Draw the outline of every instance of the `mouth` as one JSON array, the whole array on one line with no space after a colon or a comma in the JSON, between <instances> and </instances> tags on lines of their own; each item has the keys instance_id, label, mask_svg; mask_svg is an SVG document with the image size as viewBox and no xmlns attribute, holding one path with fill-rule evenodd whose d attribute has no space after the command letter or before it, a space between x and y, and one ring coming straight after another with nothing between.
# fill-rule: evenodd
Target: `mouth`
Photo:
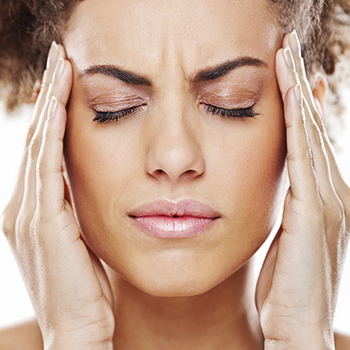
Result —
<instances>
[{"instance_id":1,"label":"mouth","mask_svg":"<svg viewBox=\"0 0 350 350\"><path fill-rule=\"evenodd\" d=\"M211 226L221 217L219 213L214 211L211 207L206 204L192 200L182 200L176 203L165 200L159 200L154 202L144 204L131 211L128 215L135 223L142 230L152 236L159 238L186 238L198 236L205 231Z\"/></svg>"}]
</instances>

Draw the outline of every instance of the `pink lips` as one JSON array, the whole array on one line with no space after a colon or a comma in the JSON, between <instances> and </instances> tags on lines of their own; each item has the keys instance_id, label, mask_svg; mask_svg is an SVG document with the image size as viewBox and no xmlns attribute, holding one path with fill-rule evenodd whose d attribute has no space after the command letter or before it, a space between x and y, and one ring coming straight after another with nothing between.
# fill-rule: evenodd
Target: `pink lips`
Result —
<instances>
[{"instance_id":1,"label":"pink lips","mask_svg":"<svg viewBox=\"0 0 350 350\"><path fill-rule=\"evenodd\" d=\"M185 238L197 236L204 232L212 223L221 216L209 206L203 203L191 200L183 200L176 203L164 200L160 200L153 202L144 204L129 213L129 217L142 229L152 236L160 238Z\"/></svg>"}]
</instances>

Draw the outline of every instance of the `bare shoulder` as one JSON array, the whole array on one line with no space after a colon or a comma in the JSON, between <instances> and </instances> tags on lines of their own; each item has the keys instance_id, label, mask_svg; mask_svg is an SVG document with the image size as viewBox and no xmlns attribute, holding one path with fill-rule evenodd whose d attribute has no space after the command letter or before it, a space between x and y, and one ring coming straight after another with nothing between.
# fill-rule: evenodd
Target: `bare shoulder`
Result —
<instances>
[{"instance_id":1,"label":"bare shoulder","mask_svg":"<svg viewBox=\"0 0 350 350\"><path fill-rule=\"evenodd\" d=\"M0 329L0 350L41 350L43 349L43 345L41 333L38 325L35 319L31 319L26 321L13 325Z\"/></svg>"},{"instance_id":2,"label":"bare shoulder","mask_svg":"<svg viewBox=\"0 0 350 350\"><path fill-rule=\"evenodd\" d=\"M350 350L350 334L343 333L339 332L335 332L334 335L335 342L335 346L336 350Z\"/></svg>"}]
</instances>

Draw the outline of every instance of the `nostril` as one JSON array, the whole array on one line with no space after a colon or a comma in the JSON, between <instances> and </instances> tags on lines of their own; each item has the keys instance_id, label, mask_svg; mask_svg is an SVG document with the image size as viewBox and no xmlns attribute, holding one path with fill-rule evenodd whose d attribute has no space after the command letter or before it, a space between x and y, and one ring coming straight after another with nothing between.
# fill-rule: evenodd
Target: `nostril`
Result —
<instances>
[{"instance_id":1,"label":"nostril","mask_svg":"<svg viewBox=\"0 0 350 350\"><path fill-rule=\"evenodd\" d=\"M166 172L162 171L164 170L158 169L154 171L154 175L158 176L163 174Z\"/></svg>"},{"instance_id":2,"label":"nostril","mask_svg":"<svg viewBox=\"0 0 350 350\"><path fill-rule=\"evenodd\" d=\"M166 177L167 175L165 171L161 169L156 169L151 175L156 178L160 179Z\"/></svg>"}]
</instances>

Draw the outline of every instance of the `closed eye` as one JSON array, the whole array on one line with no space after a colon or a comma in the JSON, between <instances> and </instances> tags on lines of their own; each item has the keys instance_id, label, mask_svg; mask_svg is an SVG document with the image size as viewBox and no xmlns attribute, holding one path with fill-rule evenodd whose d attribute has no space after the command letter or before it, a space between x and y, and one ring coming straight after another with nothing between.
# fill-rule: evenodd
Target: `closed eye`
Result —
<instances>
[{"instance_id":1,"label":"closed eye","mask_svg":"<svg viewBox=\"0 0 350 350\"><path fill-rule=\"evenodd\" d=\"M234 118L239 118L254 117L260 115L260 113L255 112L253 108L253 106L247 107L249 108L228 109L218 107L213 105L207 104L202 104L205 106L205 110L209 113L216 115L219 115L223 117Z\"/></svg>"},{"instance_id":2,"label":"closed eye","mask_svg":"<svg viewBox=\"0 0 350 350\"><path fill-rule=\"evenodd\" d=\"M99 124L103 124L119 120L125 116L139 112L146 104L142 104L142 105L135 106L124 109L117 111L100 111L96 110L96 114L94 120L93 118L93 122L98 122Z\"/></svg>"},{"instance_id":3,"label":"closed eye","mask_svg":"<svg viewBox=\"0 0 350 350\"><path fill-rule=\"evenodd\" d=\"M260 115L260 113L255 112L252 106L247 108L229 109L221 108L213 105L207 104L203 104L207 112L215 115L219 115L223 117L232 118L249 118L254 117ZM105 124L110 122L119 120L124 117L128 115L136 113L142 109L146 104L131 107L117 111L100 111L96 110L96 115L92 122L97 122L100 124Z\"/></svg>"}]
</instances>

